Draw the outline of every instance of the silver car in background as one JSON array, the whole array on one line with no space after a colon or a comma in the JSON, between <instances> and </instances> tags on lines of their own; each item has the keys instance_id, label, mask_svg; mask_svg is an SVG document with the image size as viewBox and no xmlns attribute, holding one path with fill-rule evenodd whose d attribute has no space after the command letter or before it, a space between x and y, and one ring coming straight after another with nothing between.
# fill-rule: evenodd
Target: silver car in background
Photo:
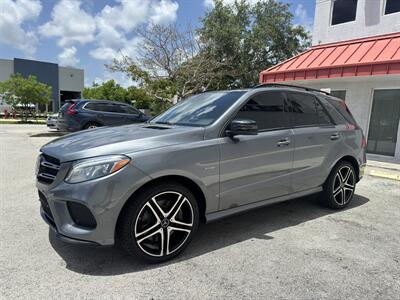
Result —
<instances>
[{"instance_id":1,"label":"silver car in background","mask_svg":"<svg viewBox=\"0 0 400 300\"><path fill-rule=\"evenodd\" d=\"M37 166L37 186L41 203L41 216L62 240L77 243L92 243L100 245L118 245L131 254L153 262L160 262L175 257L189 244L200 222L208 222L254 208L307 195L318 193L323 204L334 209L343 209L352 200L357 182L362 178L366 159L365 153L366 143L362 132L343 101L322 92L306 88L272 84L249 89L200 93L184 100L145 124L93 129L54 140L42 147Z\"/></svg>"},{"instance_id":2,"label":"silver car in background","mask_svg":"<svg viewBox=\"0 0 400 300\"><path fill-rule=\"evenodd\" d=\"M50 114L48 115L46 120L46 124L49 129L58 129L57 125L58 113L56 114Z\"/></svg>"}]
</instances>

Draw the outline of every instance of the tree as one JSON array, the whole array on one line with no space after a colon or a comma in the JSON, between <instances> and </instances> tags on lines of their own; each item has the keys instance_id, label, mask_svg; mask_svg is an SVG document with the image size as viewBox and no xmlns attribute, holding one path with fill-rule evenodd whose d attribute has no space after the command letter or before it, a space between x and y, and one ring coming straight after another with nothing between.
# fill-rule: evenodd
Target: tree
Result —
<instances>
[{"instance_id":1,"label":"tree","mask_svg":"<svg viewBox=\"0 0 400 300\"><path fill-rule=\"evenodd\" d=\"M124 102L131 104L140 109L150 109L155 112L158 112L159 110L158 106L154 104L154 98L149 95L143 88L131 86L132 87L125 88L117 84L116 84L114 80L110 80L101 84L93 83L92 87L85 87L83 91L83 97L87 99L108 100Z\"/></svg>"},{"instance_id":2,"label":"tree","mask_svg":"<svg viewBox=\"0 0 400 300\"><path fill-rule=\"evenodd\" d=\"M135 86L131 86L127 88L127 93L126 97L136 108L145 109L152 109L154 100L155 99L150 96L149 96L145 90L141 88L133 87Z\"/></svg>"},{"instance_id":3,"label":"tree","mask_svg":"<svg viewBox=\"0 0 400 300\"><path fill-rule=\"evenodd\" d=\"M142 39L142 46L138 51L138 58L135 59L127 56L114 60L112 64L107 66L112 71L121 71L127 73L144 88L152 96L163 101L171 101L174 97L181 98L194 93L207 89L215 77L217 79L216 61L212 61L212 58L205 53L194 32L189 25L185 30L181 30L175 25L152 25L148 27L142 27L136 30L136 34Z\"/></svg>"},{"instance_id":4,"label":"tree","mask_svg":"<svg viewBox=\"0 0 400 300\"><path fill-rule=\"evenodd\" d=\"M221 0L215 0L215 7L207 12L202 21L202 25L195 31L189 26L183 29L175 25L153 25L139 28L136 32L137 37L142 40L141 46L138 50L137 57L123 56L113 60L112 64L106 65L111 71L127 73L149 95L166 103L173 102L189 95L210 89L225 89L247 87L257 84L259 72L297 54L309 46L310 38L304 28L293 24L293 16L289 10L289 5L273 0L261 0L252 6L245 0L237 0L232 4L226 4Z\"/></svg>"},{"instance_id":5,"label":"tree","mask_svg":"<svg viewBox=\"0 0 400 300\"><path fill-rule=\"evenodd\" d=\"M9 104L15 107L19 106L23 108L23 118L26 122L28 116L26 113L32 104L47 104L50 102L52 90L51 87L43 83L37 81L35 76L31 75L26 78L23 77L19 74L13 74L9 80L0 83L0 93L5 94L5 101Z\"/></svg>"},{"instance_id":6,"label":"tree","mask_svg":"<svg viewBox=\"0 0 400 300\"><path fill-rule=\"evenodd\" d=\"M126 99L127 91L123 87L118 84L113 80L108 81L104 82L100 85L95 83L94 82L92 87L88 88L84 88L83 93L83 97L87 99L110 100L124 102L129 102L127 98Z\"/></svg>"},{"instance_id":7,"label":"tree","mask_svg":"<svg viewBox=\"0 0 400 300\"><path fill-rule=\"evenodd\" d=\"M302 26L296 26L292 23L294 18L289 9L289 4L284 4L274 0L262 0L251 6L246 0L236 1L232 4L226 4L221 0L214 0L214 8L206 13L202 21L202 26L198 31L201 42L205 45L206 53L222 65L224 75L219 83L218 88L247 87L255 84L261 71L295 55L309 47L310 43L309 35Z\"/></svg>"}]
</instances>

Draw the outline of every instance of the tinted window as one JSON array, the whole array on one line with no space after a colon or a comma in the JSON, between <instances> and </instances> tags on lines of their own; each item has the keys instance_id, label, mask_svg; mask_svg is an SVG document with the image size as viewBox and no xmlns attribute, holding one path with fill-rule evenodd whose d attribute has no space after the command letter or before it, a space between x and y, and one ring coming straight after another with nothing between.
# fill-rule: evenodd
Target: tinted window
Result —
<instances>
[{"instance_id":1,"label":"tinted window","mask_svg":"<svg viewBox=\"0 0 400 300\"><path fill-rule=\"evenodd\" d=\"M85 105L85 109L96 111L107 111L106 105L108 104L102 103L90 102Z\"/></svg>"},{"instance_id":2,"label":"tinted window","mask_svg":"<svg viewBox=\"0 0 400 300\"><path fill-rule=\"evenodd\" d=\"M127 114L133 114L137 115L140 113L137 110L132 107L131 107L127 105L122 105L120 106L123 112Z\"/></svg>"},{"instance_id":3,"label":"tinted window","mask_svg":"<svg viewBox=\"0 0 400 300\"><path fill-rule=\"evenodd\" d=\"M285 123L284 103L284 97L282 93L278 92L272 92L270 93L260 94L253 97L245 104L237 114L236 118L244 119L248 119L256 121L258 126L259 130L269 130L288 127L287 121Z\"/></svg>"},{"instance_id":4,"label":"tinted window","mask_svg":"<svg viewBox=\"0 0 400 300\"><path fill-rule=\"evenodd\" d=\"M357 0L335 0L334 2L333 0L332 19L332 23L330 24L334 25L348 22L356 20Z\"/></svg>"},{"instance_id":5,"label":"tinted window","mask_svg":"<svg viewBox=\"0 0 400 300\"><path fill-rule=\"evenodd\" d=\"M326 98L330 104L334 106L345 119L345 120L351 124L356 125L356 120L355 122L354 118L351 113L348 109L344 101L342 101L338 99L337 100L333 98L327 97Z\"/></svg>"},{"instance_id":6,"label":"tinted window","mask_svg":"<svg viewBox=\"0 0 400 300\"><path fill-rule=\"evenodd\" d=\"M336 125L340 124L344 124L346 123L344 117L341 116L341 115L327 99L327 97L321 97L320 99L325 108L328 112L330 116L333 120Z\"/></svg>"},{"instance_id":7,"label":"tinted window","mask_svg":"<svg viewBox=\"0 0 400 300\"><path fill-rule=\"evenodd\" d=\"M298 93L289 93L288 95L290 104L289 109L289 114L291 115L293 124L296 127L308 126L319 125L318 117L316 108L315 97L311 95Z\"/></svg>"},{"instance_id":8,"label":"tinted window","mask_svg":"<svg viewBox=\"0 0 400 300\"><path fill-rule=\"evenodd\" d=\"M65 111L69 108L68 107L75 103L79 103L77 102L72 101L68 101L64 103L60 109L60 111Z\"/></svg>"},{"instance_id":9,"label":"tinted window","mask_svg":"<svg viewBox=\"0 0 400 300\"><path fill-rule=\"evenodd\" d=\"M105 107L107 107L107 111L109 112L118 113L125 113L125 112L121 106L117 104L109 104Z\"/></svg>"},{"instance_id":10,"label":"tinted window","mask_svg":"<svg viewBox=\"0 0 400 300\"><path fill-rule=\"evenodd\" d=\"M389 14L393 13L400 12L400 1L398 0L386 0L385 13L385 14Z\"/></svg>"},{"instance_id":11,"label":"tinted window","mask_svg":"<svg viewBox=\"0 0 400 300\"><path fill-rule=\"evenodd\" d=\"M331 125L332 123L332 122L329 116L326 111L326 110L321 104L319 101L315 100L316 108L318 117L318 121L319 125Z\"/></svg>"},{"instance_id":12,"label":"tinted window","mask_svg":"<svg viewBox=\"0 0 400 300\"><path fill-rule=\"evenodd\" d=\"M233 104L246 92L243 91L226 91L222 92L207 92L192 96L180 102L152 120L151 123L162 124L197 126L206 126L211 124L216 120Z\"/></svg>"}]
</instances>

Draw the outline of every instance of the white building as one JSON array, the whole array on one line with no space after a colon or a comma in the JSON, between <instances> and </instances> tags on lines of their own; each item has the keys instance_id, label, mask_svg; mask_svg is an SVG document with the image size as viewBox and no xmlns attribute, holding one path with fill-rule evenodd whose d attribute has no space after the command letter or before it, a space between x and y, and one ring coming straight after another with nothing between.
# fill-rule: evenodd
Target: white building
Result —
<instances>
[{"instance_id":1,"label":"white building","mask_svg":"<svg viewBox=\"0 0 400 300\"><path fill-rule=\"evenodd\" d=\"M313 36L313 46L303 53L260 73L260 83L279 82L290 84L307 86L320 89L329 89L334 96L344 99L367 137L367 152L373 157L391 161L400 161L400 32L400 0L316 0L316 9Z\"/></svg>"},{"instance_id":2,"label":"white building","mask_svg":"<svg viewBox=\"0 0 400 300\"><path fill-rule=\"evenodd\" d=\"M80 69L58 66L58 64L53 63L30 60L14 58L13 60L0 59L0 81L5 81L9 79L12 74L20 74L25 77L32 75L36 76L37 80L52 87L52 102L50 107L53 112L57 112L65 100L70 99L75 99L80 98L84 87L84 71Z\"/></svg>"}]
</instances>

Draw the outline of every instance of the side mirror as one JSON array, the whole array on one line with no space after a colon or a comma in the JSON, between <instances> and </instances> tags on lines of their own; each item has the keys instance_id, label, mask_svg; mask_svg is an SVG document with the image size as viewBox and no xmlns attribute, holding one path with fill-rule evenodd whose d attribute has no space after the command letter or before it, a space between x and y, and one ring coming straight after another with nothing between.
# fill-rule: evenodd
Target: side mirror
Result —
<instances>
[{"instance_id":1,"label":"side mirror","mask_svg":"<svg viewBox=\"0 0 400 300\"><path fill-rule=\"evenodd\" d=\"M258 133L258 128L257 124L254 120L244 119L235 119L231 122L230 126L230 130L226 130L226 134L230 137L233 137L237 135L257 135Z\"/></svg>"}]
</instances>

